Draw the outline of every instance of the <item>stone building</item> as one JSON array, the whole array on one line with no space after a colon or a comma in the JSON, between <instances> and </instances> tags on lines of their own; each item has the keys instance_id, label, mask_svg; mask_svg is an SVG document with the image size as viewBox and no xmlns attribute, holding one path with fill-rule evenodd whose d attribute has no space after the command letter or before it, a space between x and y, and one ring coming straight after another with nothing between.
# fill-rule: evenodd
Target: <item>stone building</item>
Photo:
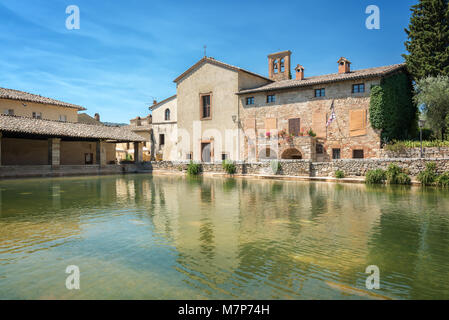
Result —
<instances>
[{"instance_id":1,"label":"stone building","mask_svg":"<svg viewBox=\"0 0 449 320\"><path fill-rule=\"evenodd\" d=\"M160 102L154 101L150 109L152 113L153 120L152 124L154 144L154 152L156 160L174 161L183 156L178 153L177 144L177 96L174 95Z\"/></svg>"},{"instance_id":2,"label":"stone building","mask_svg":"<svg viewBox=\"0 0 449 320\"><path fill-rule=\"evenodd\" d=\"M305 77L305 68L299 64L295 69L295 78L291 79L289 67L291 51L285 51L268 56L270 77L273 81L262 86L239 91L239 111L243 132L243 159L254 160L267 159L311 159L315 161L324 161L343 158L378 158L381 146L380 133L371 127L369 121L370 90L372 86L380 84L381 79L399 72L405 72L405 65L401 64L360 70L350 70L351 62L343 57L338 60L335 73L321 76Z\"/></svg>"},{"instance_id":3,"label":"stone building","mask_svg":"<svg viewBox=\"0 0 449 320\"><path fill-rule=\"evenodd\" d=\"M0 109L2 113L0 117L0 166L7 171L14 166L35 166L37 172L47 172L53 168L73 166L96 166L100 167L115 164L115 142L131 142L137 145L136 150L140 150L140 143L143 139L132 132L116 127L105 126L99 122L99 118L93 120L99 123L86 124L87 117L83 116L78 120L78 111L86 110L83 107L25 92L15 90L0 88Z\"/></svg>"},{"instance_id":4,"label":"stone building","mask_svg":"<svg viewBox=\"0 0 449 320\"><path fill-rule=\"evenodd\" d=\"M351 70L351 62L343 57L338 60L335 73L321 76L305 77L305 67L298 64L295 69L295 76L291 75L291 51L284 51L268 55L268 78L208 57L203 58L173 81L177 84L176 102L177 108L177 137L173 137L178 155L176 160L190 160L208 162L220 162L225 159L252 161L268 159L309 159L315 161L328 161L332 159L357 158L378 158L381 146L380 133L372 128L369 122L370 91L372 86L380 84L382 79L401 72L406 72L404 64L400 64L360 70Z\"/></svg>"},{"instance_id":5,"label":"stone building","mask_svg":"<svg viewBox=\"0 0 449 320\"><path fill-rule=\"evenodd\" d=\"M143 138L142 153L142 161L151 161L152 131L152 115L147 115L149 116L143 118L139 116L135 118L130 120L130 124L126 126L122 126L123 129L128 130L134 133L139 136ZM135 160L135 147L133 143L128 142L126 143L118 143L116 146L116 156L118 163L126 160L133 161Z\"/></svg>"}]
</instances>

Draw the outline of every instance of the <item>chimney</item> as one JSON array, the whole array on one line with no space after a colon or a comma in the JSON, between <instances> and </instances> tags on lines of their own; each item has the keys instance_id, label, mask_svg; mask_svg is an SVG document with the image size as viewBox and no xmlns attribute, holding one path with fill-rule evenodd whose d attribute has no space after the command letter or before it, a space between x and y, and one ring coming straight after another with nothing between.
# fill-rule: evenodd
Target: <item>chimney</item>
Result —
<instances>
[{"instance_id":1,"label":"chimney","mask_svg":"<svg viewBox=\"0 0 449 320\"><path fill-rule=\"evenodd\" d=\"M338 61L338 72L339 74L350 73L350 66L351 62L345 58L343 57L341 57Z\"/></svg>"},{"instance_id":2,"label":"chimney","mask_svg":"<svg viewBox=\"0 0 449 320\"><path fill-rule=\"evenodd\" d=\"M157 104L157 100L153 100L153 105L156 105Z\"/></svg>"},{"instance_id":3,"label":"chimney","mask_svg":"<svg viewBox=\"0 0 449 320\"><path fill-rule=\"evenodd\" d=\"M100 115L97 113L95 113L94 118L96 121L100 122Z\"/></svg>"},{"instance_id":4,"label":"chimney","mask_svg":"<svg viewBox=\"0 0 449 320\"><path fill-rule=\"evenodd\" d=\"M298 64L296 68L295 67L296 73L296 80L304 80L304 69L305 71L304 67Z\"/></svg>"},{"instance_id":5,"label":"chimney","mask_svg":"<svg viewBox=\"0 0 449 320\"><path fill-rule=\"evenodd\" d=\"M269 73L269 78L276 81L285 80L291 79L290 67L290 63L291 51L283 51L275 53L268 55Z\"/></svg>"}]
</instances>

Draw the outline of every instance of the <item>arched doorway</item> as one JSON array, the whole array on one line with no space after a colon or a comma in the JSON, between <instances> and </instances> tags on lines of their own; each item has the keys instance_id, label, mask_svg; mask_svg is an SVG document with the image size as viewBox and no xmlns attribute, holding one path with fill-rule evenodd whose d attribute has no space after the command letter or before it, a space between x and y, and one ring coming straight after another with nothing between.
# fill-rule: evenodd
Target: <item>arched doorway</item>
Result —
<instances>
[{"instance_id":1,"label":"arched doorway","mask_svg":"<svg viewBox=\"0 0 449 320\"><path fill-rule=\"evenodd\" d=\"M289 148L284 151L281 156L282 159L302 159L302 155L300 151L298 149L294 148Z\"/></svg>"},{"instance_id":2,"label":"arched doorway","mask_svg":"<svg viewBox=\"0 0 449 320\"><path fill-rule=\"evenodd\" d=\"M272 149L268 147L266 147L261 150L259 154L259 159L263 159L261 160L268 159L277 159L277 153Z\"/></svg>"}]
</instances>

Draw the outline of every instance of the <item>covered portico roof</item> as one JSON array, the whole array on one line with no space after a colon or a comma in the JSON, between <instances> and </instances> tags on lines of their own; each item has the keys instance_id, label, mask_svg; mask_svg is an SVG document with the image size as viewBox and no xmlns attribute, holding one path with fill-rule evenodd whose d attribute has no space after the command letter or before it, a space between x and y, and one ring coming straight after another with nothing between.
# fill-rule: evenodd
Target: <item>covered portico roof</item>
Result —
<instances>
[{"instance_id":1,"label":"covered portico roof","mask_svg":"<svg viewBox=\"0 0 449 320\"><path fill-rule=\"evenodd\" d=\"M0 115L0 132L8 132L28 135L45 136L61 138L82 139L92 139L111 140L119 142L142 142L146 140L143 137L123 127L114 127L102 125L94 125L47 120L5 115Z\"/></svg>"}]
</instances>

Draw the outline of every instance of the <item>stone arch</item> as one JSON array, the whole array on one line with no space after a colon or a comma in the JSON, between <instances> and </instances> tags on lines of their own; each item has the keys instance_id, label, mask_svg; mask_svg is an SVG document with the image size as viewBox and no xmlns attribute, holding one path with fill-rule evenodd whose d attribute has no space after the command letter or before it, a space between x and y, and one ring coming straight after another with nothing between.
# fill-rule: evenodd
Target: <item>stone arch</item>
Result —
<instances>
[{"instance_id":1,"label":"stone arch","mask_svg":"<svg viewBox=\"0 0 449 320\"><path fill-rule=\"evenodd\" d=\"M262 149L261 150L259 153L259 159L263 159L261 160L268 159L277 159L277 154L274 150L269 147L266 147Z\"/></svg>"},{"instance_id":2,"label":"stone arch","mask_svg":"<svg viewBox=\"0 0 449 320\"><path fill-rule=\"evenodd\" d=\"M284 150L281 156L281 159L302 159L302 155L300 151L298 149L294 148L289 148L285 150Z\"/></svg>"}]
</instances>

